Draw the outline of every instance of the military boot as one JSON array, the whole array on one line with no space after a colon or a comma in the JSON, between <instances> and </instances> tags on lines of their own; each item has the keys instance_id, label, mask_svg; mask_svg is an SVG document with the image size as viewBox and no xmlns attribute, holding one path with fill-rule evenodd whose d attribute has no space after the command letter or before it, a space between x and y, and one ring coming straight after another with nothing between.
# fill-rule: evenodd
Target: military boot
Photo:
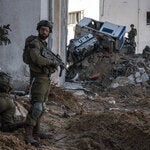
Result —
<instances>
[{"instance_id":1,"label":"military boot","mask_svg":"<svg viewBox=\"0 0 150 150\"><path fill-rule=\"evenodd\" d=\"M39 126L35 126L33 130L33 135L36 139L40 138L41 139L48 139L52 138L52 134L49 132L44 131L46 132L42 131L41 132Z\"/></svg>"},{"instance_id":2,"label":"military boot","mask_svg":"<svg viewBox=\"0 0 150 150\"><path fill-rule=\"evenodd\" d=\"M30 143L30 144L38 147L39 146L39 142L33 138L33 126L26 126L25 129L25 140L27 144Z\"/></svg>"},{"instance_id":3,"label":"military boot","mask_svg":"<svg viewBox=\"0 0 150 150\"><path fill-rule=\"evenodd\" d=\"M37 138L44 139L48 139L52 138L52 134L49 132L44 132L40 131L40 121L38 120L36 125L33 129L33 134L34 138L39 139Z\"/></svg>"},{"instance_id":4,"label":"military boot","mask_svg":"<svg viewBox=\"0 0 150 150\"><path fill-rule=\"evenodd\" d=\"M38 138L39 137L41 139L51 139L52 137L52 133L48 132L44 131L46 132L42 131L44 132L39 131L41 132L33 133L34 138L35 137Z\"/></svg>"}]
</instances>

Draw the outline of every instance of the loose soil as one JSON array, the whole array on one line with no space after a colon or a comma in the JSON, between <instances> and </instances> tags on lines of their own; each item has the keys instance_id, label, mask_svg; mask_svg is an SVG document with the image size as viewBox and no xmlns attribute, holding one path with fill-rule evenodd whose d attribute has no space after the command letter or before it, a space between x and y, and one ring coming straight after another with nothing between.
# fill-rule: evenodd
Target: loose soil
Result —
<instances>
[{"instance_id":1,"label":"loose soil","mask_svg":"<svg viewBox=\"0 0 150 150\"><path fill-rule=\"evenodd\" d=\"M98 92L99 90L92 84L90 90L92 93L99 93L94 95L86 94L86 96L77 95L75 91L67 91L63 88L59 88L55 86L52 87L52 91L46 104L46 109L42 119L42 123L41 126L42 130L53 133L51 134L53 135L46 140L39 139L41 146L37 147L32 146L29 144L25 144L24 139L24 130L20 129L14 133L0 133L0 149L7 150L74 150L150 150L150 95L149 97L150 87L143 87L140 85L133 87L119 87L115 89L103 90L103 92ZM21 101L24 97L19 97Z\"/></svg>"}]
</instances>

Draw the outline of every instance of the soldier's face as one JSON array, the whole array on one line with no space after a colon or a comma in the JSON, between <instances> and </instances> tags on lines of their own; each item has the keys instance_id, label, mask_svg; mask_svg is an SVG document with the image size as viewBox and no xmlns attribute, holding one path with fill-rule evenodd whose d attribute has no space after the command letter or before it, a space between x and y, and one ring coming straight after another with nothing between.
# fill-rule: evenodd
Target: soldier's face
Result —
<instances>
[{"instance_id":1,"label":"soldier's face","mask_svg":"<svg viewBox=\"0 0 150 150\"><path fill-rule=\"evenodd\" d=\"M41 26L39 30L39 37L43 40L45 40L49 35L50 31L49 27Z\"/></svg>"}]
</instances>

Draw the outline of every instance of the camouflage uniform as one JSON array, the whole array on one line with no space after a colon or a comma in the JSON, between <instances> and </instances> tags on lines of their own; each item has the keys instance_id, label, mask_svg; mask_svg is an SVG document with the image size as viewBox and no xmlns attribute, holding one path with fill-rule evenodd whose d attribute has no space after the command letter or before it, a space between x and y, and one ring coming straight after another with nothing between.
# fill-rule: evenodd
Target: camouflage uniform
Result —
<instances>
[{"instance_id":1,"label":"camouflage uniform","mask_svg":"<svg viewBox=\"0 0 150 150\"><path fill-rule=\"evenodd\" d=\"M49 77L51 73L50 71L46 66L51 64L50 60L42 56L41 55L41 49L47 46L47 45L46 41L44 44L39 38L34 39L29 46L30 48L30 53L31 61L29 66L30 68L30 75L31 93L31 102L32 106L29 112L27 117L26 122L29 125L35 126L40 123L39 122L38 120L39 120L42 114L43 110L43 103L47 98L49 94L50 86L50 77Z\"/></svg>"},{"instance_id":2,"label":"camouflage uniform","mask_svg":"<svg viewBox=\"0 0 150 150\"><path fill-rule=\"evenodd\" d=\"M47 44L45 40L52 31L52 28L51 23L45 20L41 20L37 25L37 29L39 33L38 38L37 36L34 40L30 42L29 47L30 51L29 52L30 61L29 65L30 71L30 75L31 95L31 105L32 105L28 113L26 120L27 127L25 128L26 136L26 142L36 146L38 144L39 144L37 140L34 139L33 135L39 136L40 138L40 121L43 111L43 104L48 97L50 89L50 75L55 72L57 66L55 60L53 60L53 61L41 55L41 50L46 47L47 47ZM43 38L42 36L47 35ZM49 67L52 66L54 67ZM46 134L41 134L44 135Z\"/></svg>"},{"instance_id":3,"label":"camouflage uniform","mask_svg":"<svg viewBox=\"0 0 150 150\"><path fill-rule=\"evenodd\" d=\"M129 41L131 46L131 52L132 50L134 54L135 52L136 45L135 38L136 34L137 36L137 30L135 29L133 24L130 25L131 29L128 34Z\"/></svg>"},{"instance_id":4,"label":"camouflage uniform","mask_svg":"<svg viewBox=\"0 0 150 150\"><path fill-rule=\"evenodd\" d=\"M15 105L12 98L9 96L9 92L12 88L12 84L11 77L7 74L3 72L0 72L0 116L1 130L4 132L11 132L18 129L19 128L25 127L24 126L24 122L20 122L16 123L15 124L14 119L15 109L16 111Z\"/></svg>"},{"instance_id":5,"label":"camouflage uniform","mask_svg":"<svg viewBox=\"0 0 150 150\"><path fill-rule=\"evenodd\" d=\"M9 96L8 94L4 93L0 93L0 108L1 124L1 130L4 131L11 131L11 126L14 126L14 119L15 109L15 105L13 101Z\"/></svg>"}]
</instances>

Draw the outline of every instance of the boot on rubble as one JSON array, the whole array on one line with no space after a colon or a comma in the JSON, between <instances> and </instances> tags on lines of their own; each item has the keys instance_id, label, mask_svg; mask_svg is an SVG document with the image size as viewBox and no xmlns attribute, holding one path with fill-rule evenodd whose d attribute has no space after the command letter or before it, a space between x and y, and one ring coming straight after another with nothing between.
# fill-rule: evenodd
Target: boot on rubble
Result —
<instances>
[{"instance_id":1,"label":"boot on rubble","mask_svg":"<svg viewBox=\"0 0 150 150\"><path fill-rule=\"evenodd\" d=\"M35 146L39 146L39 142L33 138L33 126L26 126L25 129L25 140L27 144L30 143L30 144Z\"/></svg>"},{"instance_id":2,"label":"boot on rubble","mask_svg":"<svg viewBox=\"0 0 150 150\"><path fill-rule=\"evenodd\" d=\"M41 139L51 139L52 137L52 133L48 132L44 131L46 132L43 131L42 133L41 131L39 132L33 133L33 136L37 138L38 137Z\"/></svg>"},{"instance_id":3,"label":"boot on rubble","mask_svg":"<svg viewBox=\"0 0 150 150\"><path fill-rule=\"evenodd\" d=\"M37 138L44 139L48 139L52 138L52 134L48 132L44 131L46 132L43 131L40 131L40 125L38 122L37 124L33 129L33 134L34 138L39 139Z\"/></svg>"},{"instance_id":4,"label":"boot on rubble","mask_svg":"<svg viewBox=\"0 0 150 150\"><path fill-rule=\"evenodd\" d=\"M40 131L40 117L37 121L36 126L34 126L33 130L33 134L34 138L39 139L37 138L44 139L51 139L52 137L52 133L48 132L44 131L46 132L42 131L44 132Z\"/></svg>"}]
</instances>

